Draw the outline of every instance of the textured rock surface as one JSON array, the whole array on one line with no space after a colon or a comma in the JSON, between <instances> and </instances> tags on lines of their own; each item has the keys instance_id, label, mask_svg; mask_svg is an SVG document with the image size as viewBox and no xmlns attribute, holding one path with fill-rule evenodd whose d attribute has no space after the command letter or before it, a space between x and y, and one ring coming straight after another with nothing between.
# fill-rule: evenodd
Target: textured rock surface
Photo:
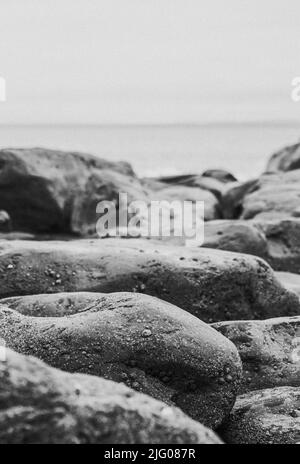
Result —
<instances>
[{"instance_id":1,"label":"textured rock surface","mask_svg":"<svg viewBox=\"0 0 300 464\"><path fill-rule=\"evenodd\" d=\"M255 179L244 182L237 182L232 184L228 184L223 192L221 202L221 207L223 218L228 219L239 219L243 211L243 202L246 194L250 192L255 191L258 181Z\"/></svg>"},{"instance_id":2,"label":"textured rock surface","mask_svg":"<svg viewBox=\"0 0 300 464\"><path fill-rule=\"evenodd\" d=\"M300 315L299 317L283 318L276 318L263 321L242 321L222 322L211 325L235 344L241 357L243 365L243 380L240 388L241 392L246 392L250 390L256 390L280 386L294 386L300 387Z\"/></svg>"},{"instance_id":3,"label":"textured rock surface","mask_svg":"<svg viewBox=\"0 0 300 464\"><path fill-rule=\"evenodd\" d=\"M4 208L11 216L12 224L15 230L31 232L65 232L86 233L94 230L96 219L96 206L97 202L104 199L116 201L119 190L126 188L130 198L145 198L144 190L127 163L113 163L87 154L57 151L39 148L31 149L6 149L0 150L0 209Z\"/></svg>"},{"instance_id":4,"label":"textured rock surface","mask_svg":"<svg viewBox=\"0 0 300 464\"><path fill-rule=\"evenodd\" d=\"M287 172L266 173L257 179L248 181L243 183L229 184L222 196L221 207L224 218L231 219L252 219L267 220L291 218L300 216L299 198L300 194L300 169Z\"/></svg>"},{"instance_id":5,"label":"textured rock surface","mask_svg":"<svg viewBox=\"0 0 300 464\"><path fill-rule=\"evenodd\" d=\"M205 240L202 246L206 248L211 248L242 253L252 254L264 258L267 256L267 241L264 235L251 221L231 220L220 220L218 221L211 221L205 224Z\"/></svg>"},{"instance_id":6,"label":"textured rock surface","mask_svg":"<svg viewBox=\"0 0 300 464\"><path fill-rule=\"evenodd\" d=\"M0 246L0 294L1 298L29 294L83 291L106 292L127 291L145 293L173 303L207 322L243 319L262 319L279 316L299 315L299 301L296 295L288 291L279 283L270 267L263 261L252 256L201 248L176 247L139 239L126 240L118 239L105 239L103 240L77 240L69 242L61 242L3 241Z\"/></svg>"},{"instance_id":7,"label":"textured rock surface","mask_svg":"<svg viewBox=\"0 0 300 464\"><path fill-rule=\"evenodd\" d=\"M225 423L220 432L226 443L241 444L297 444L300 440L300 389L291 387L278 387L280 388L269 389L258 391L254 391L239 397L230 415L229 420Z\"/></svg>"},{"instance_id":8,"label":"textured rock surface","mask_svg":"<svg viewBox=\"0 0 300 464\"><path fill-rule=\"evenodd\" d=\"M300 143L298 143L293 145L286 147L272 155L267 165L266 172L286 171L300 169Z\"/></svg>"},{"instance_id":9,"label":"textured rock surface","mask_svg":"<svg viewBox=\"0 0 300 464\"><path fill-rule=\"evenodd\" d=\"M258 218L261 219L274 219L300 216L299 202L300 192L300 170L294 170L286 173L270 174L265 174L258 179L255 189L247 192L243 200L242 207L241 218L246 219Z\"/></svg>"},{"instance_id":10,"label":"textured rock surface","mask_svg":"<svg viewBox=\"0 0 300 464\"><path fill-rule=\"evenodd\" d=\"M256 221L256 226L265 237L267 244L267 253L265 258L274 269L281 271L286 271L300 273L300 220L296 218L289 218L289 219L266 221Z\"/></svg>"},{"instance_id":11,"label":"textured rock surface","mask_svg":"<svg viewBox=\"0 0 300 464\"><path fill-rule=\"evenodd\" d=\"M215 178L209 176L197 175L180 175L176 176L161 177L157 179L150 179L146 180L147 184L156 190L160 189L167 185L181 186L192 187L197 187L201 189L210 191L212 193L220 200L224 191L225 187L225 183Z\"/></svg>"},{"instance_id":12,"label":"textured rock surface","mask_svg":"<svg viewBox=\"0 0 300 464\"><path fill-rule=\"evenodd\" d=\"M300 273L300 220L295 218L263 221L256 220L226 220L210 221L205 224L205 240L202 246L204 247L251 254L261 257L269 263L274 270L286 271Z\"/></svg>"},{"instance_id":13,"label":"textured rock surface","mask_svg":"<svg viewBox=\"0 0 300 464\"><path fill-rule=\"evenodd\" d=\"M198 187L189 187L182 185L177 185L175 186L171 185L164 188L151 194L151 199L161 201L166 200L170 202L174 200L185 201L191 201L195 203L197 201L204 201L204 220L209 221L221 217L220 214L219 203L215 195L209 191L202 189Z\"/></svg>"},{"instance_id":14,"label":"textured rock surface","mask_svg":"<svg viewBox=\"0 0 300 464\"><path fill-rule=\"evenodd\" d=\"M230 411L234 403L241 375L241 362L235 346L227 339L210 327L181 309L160 300L144 295L124 293L117 293L95 297L94 303L87 311L67 317L28 317L2 306L0 310L0 337L6 341L7 346L23 354L33 355L53 366L67 371L85 373L101 376L119 382L125 381L131 387L169 404L178 406L190 416L213 428L220 424ZM87 295L82 295L85 302Z\"/></svg>"},{"instance_id":15,"label":"textured rock surface","mask_svg":"<svg viewBox=\"0 0 300 464\"><path fill-rule=\"evenodd\" d=\"M29 295L7 298L0 300L0 304L4 305L26 316L43 317L60 317L80 313L92 308L96 305L98 300L102 298L106 294L91 292L65 292L67 293L47 294Z\"/></svg>"},{"instance_id":16,"label":"textured rock surface","mask_svg":"<svg viewBox=\"0 0 300 464\"><path fill-rule=\"evenodd\" d=\"M144 395L137 393L123 385L95 377L75 374L68 374L49 367L37 359L20 355L8 349L6 361L0 361L0 444L28 444L32 443L53 444L79 444L96 443L100 444L169 443L187 444L206 443L216 444L220 441L214 433L189 418L177 409L169 407L164 404Z\"/></svg>"}]
</instances>

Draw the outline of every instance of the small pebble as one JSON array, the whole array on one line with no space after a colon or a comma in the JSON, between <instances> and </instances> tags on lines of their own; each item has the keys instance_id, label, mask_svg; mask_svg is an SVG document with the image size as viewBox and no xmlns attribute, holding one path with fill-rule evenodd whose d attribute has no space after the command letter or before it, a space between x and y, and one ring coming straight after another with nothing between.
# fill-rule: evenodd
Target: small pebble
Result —
<instances>
[{"instance_id":1,"label":"small pebble","mask_svg":"<svg viewBox=\"0 0 300 464\"><path fill-rule=\"evenodd\" d=\"M151 330L147 329L145 329L144 331L143 329L142 336L142 337L146 338L151 336L152 334Z\"/></svg>"}]
</instances>

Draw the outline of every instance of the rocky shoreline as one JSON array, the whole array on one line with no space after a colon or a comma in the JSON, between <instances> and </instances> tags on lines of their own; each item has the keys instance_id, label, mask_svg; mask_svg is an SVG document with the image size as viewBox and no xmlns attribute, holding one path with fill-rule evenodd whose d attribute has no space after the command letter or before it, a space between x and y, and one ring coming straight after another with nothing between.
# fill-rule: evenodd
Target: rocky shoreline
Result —
<instances>
[{"instance_id":1,"label":"rocky shoreline","mask_svg":"<svg viewBox=\"0 0 300 464\"><path fill-rule=\"evenodd\" d=\"M114 163L83 153L67 153L38 148L0 150L0 341L5 348L0 364L0 443L173 443L294 444L300 441L300 143L274 154L261 177L241 183L229 172L213 169L200 175L139 179L129 164L124 162ZM174 200L204 200L205 238L203 246L190 246L181 240L158 240L151 237L123 238L98 238L95 233L96 205L101 201L113 201L118 209L118 192L127 192L129 201Z\"/></svg>"}]
</instances>

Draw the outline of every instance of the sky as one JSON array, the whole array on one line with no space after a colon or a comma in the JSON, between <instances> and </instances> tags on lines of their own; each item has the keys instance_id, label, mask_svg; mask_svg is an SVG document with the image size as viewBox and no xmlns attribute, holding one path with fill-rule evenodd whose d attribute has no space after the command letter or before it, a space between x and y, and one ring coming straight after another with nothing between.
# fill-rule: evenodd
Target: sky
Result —
<instances>
[{"instance_id":1,"label":"sky","mask_svg":"<svg viewBox=\"0 0 300 464\"><path fill-rule=\"evenodd\" d=\"M0 124L153 124L266 121L300 121L300 104L291 100L291 80L300 74L300 0L35 0L0 0L0 75L6 79L7 101L0 103Z\"/></svg>"}]
</instances>

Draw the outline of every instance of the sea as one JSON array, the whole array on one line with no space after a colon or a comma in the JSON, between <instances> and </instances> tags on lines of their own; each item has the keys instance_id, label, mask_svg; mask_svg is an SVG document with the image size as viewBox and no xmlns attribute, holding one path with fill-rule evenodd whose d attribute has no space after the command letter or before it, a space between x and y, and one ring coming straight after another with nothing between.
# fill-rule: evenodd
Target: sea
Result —
<instances>
[{"instance_id":1,"label":"sea","mask_svg":"<svg viewBox=\"0 0 300 464\"><path fill-rule=\"evenodd\" d=\"M292 123L275 123L223 124L184 125L113 125L107 126L99 125L62 125L58 126L54 125L0 126L0 147L43 147L57 149L87 152L112 161L124 160L131 163L136 173L142 177L151 177L184 174L199 174L207 169L216 168L225 169L231 172L240 180L256 177L264 171L268 159L270 155L287 145L295 143L300 140L300 124Z\"/></svg>"}]
</instances>

